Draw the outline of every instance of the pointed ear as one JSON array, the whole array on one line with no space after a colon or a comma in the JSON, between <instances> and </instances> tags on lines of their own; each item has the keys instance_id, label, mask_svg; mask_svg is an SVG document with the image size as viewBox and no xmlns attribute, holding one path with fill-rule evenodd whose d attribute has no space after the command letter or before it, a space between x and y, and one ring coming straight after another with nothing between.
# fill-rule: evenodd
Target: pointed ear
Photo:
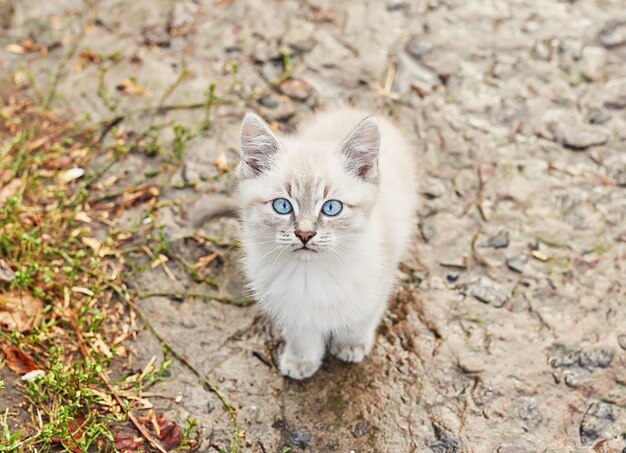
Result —
<instances>
[{"instance_id":1,"label":"pointed ear","mask_svg":"<svg viewBox=\"0 0 626 453\"><path fill-rule=\"evenodd\" d=\"M276 158L279 148L278 141L267 124L262 118L251 112L246 114L242 124L241 133L242 173L247 177L252 177L261 174L269 169Z\"/></svg>"},{"instance_id":2,"label":"pointed ear","mask_svg":"<svg viewBox=\"0 0 626 453\"><path fill-rule=\"evenodd\" d=\"M368 182L376 183L378 180L378 158L380 146L380 132L378 124L374 117L368 117L360 122L350 135L344 142L341 147L341 153L344 155L346 170L350 173Z\"/></svg>"}]
</instances>

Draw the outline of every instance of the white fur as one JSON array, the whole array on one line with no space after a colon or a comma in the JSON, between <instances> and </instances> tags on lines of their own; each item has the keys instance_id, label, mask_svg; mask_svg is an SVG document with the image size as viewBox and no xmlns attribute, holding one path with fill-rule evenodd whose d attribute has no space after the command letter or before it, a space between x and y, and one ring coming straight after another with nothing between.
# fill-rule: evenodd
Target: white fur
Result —
<instances>
[{"instance_id":1,"label":"white fur","mask_svg":"<svg viewBox=\"0 0 626 453\"><path fill-rule=\"evenodd\" d=\"M328 341L332 354L345 361L360 362L373 346L376 328L384 312L393 284L397 265L406 248L415 224L416 187L413 154L396 128L384 118L363 120L369 115L358 110L342 109L317 114L293 136L275 136L258 116L248 113L242 128L242 152L238 198L243 227L244 268L252 290L262 309L278 323L287 343L279 361L281 373L295 379L310 377L320 367ZM327 217L320 213L322 204L329 199L341 200L344 210L337 217ZM277 198L287 198L294 205L293 215L278 215L270 203ZM303 245L294 233L296 228L305 231L316 231L316 236L307 243L314 251L296 250ZM372 163L371 171L361 178L354 170L355 160ZM264 145L268 160L259 166L259 150L254 143ZM251 155L257 168L267 168L259 173L245 163ZM351 146L350 152L342 152L342 147Z\"/></svg>"}]
</instances>

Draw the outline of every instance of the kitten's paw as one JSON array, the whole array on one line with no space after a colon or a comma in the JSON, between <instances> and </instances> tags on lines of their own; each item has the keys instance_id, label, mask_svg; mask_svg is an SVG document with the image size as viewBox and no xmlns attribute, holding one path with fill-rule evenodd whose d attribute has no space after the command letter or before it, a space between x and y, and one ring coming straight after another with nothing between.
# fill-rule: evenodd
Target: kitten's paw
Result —
<instances>
[{"instance_id":1,"label":"kitten's paw","mask_svg":"<svg viewBox=\"0 0 626 453\"><path fill-rule=\"evenodd\" d=\"M331 342L330 353L342 361L354 363L360 363L370 351L372 347L372 344L360 343L352 344L354 343L342 343L334 341Z\"/></svg>"},{"instance_id":2,"label":"kitten's paw","mask_svg":"<svg viewBox=\"0 0 626 453\"><path fill-rule=\"evenodd\" d=\"M321 365L321 360L304 360L285 351L284 350L279 359L279 367L281 374L290 378L297 380L305 379L312 376L317 371Z\"/></svg>"}]
</instances>

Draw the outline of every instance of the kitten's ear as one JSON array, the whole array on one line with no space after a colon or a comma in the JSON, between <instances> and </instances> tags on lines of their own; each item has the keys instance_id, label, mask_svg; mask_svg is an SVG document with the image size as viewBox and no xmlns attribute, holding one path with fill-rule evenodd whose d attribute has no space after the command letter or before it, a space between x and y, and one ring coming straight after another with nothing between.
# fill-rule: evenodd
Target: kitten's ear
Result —
<instances>
[{"instance_id":1,"label":"kitten's ear","mask_svg":"<svg viewBox=\"0 0 626 453\"><path fill-rule=\"evenodd\" d=\"M378 158L380 146L380 132L378 124L374 117L368 117L360 122L350 135L344 142L341 147L341 152L345 159L347 171L368 182L376 183L378 180Z\"/></svg>"},{"instance_id":2,"label":"kitten's ear","mask_svg":"<svg viewBox=\"0 0 626 453\"><path fill-rule=\"evenodd\" d=\"M267 124L262 118L251 112L246 114L242 124L241 133L242 172L244 176L249 177L256 176L268 170L271 166L276 157L279 148L278 141Z\"/></svg>"}]
</instances>

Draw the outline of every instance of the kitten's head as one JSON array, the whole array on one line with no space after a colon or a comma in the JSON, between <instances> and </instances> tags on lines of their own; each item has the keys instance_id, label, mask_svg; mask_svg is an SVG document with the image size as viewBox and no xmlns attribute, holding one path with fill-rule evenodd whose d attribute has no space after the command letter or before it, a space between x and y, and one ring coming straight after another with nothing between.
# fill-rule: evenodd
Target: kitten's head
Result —
<instances>
[{"instance_id":1,"label":"kitten's head","mask_svg":"<svg viewBox=\"0 0 626 453\"><path fill-rule=\"evenodd\" d=\"M259 116L249 112L243 122L241 132L241 161L239 167L239 187L240 205L247 240L262 248L270 261L282 256L308 261L323 257L340 262L365 229L378 192L378 156L380 145L379 126L373 116L363 119L346 138L335 142L323 137L308 141L276 136Z\"/></svg>"}]
</instances>

